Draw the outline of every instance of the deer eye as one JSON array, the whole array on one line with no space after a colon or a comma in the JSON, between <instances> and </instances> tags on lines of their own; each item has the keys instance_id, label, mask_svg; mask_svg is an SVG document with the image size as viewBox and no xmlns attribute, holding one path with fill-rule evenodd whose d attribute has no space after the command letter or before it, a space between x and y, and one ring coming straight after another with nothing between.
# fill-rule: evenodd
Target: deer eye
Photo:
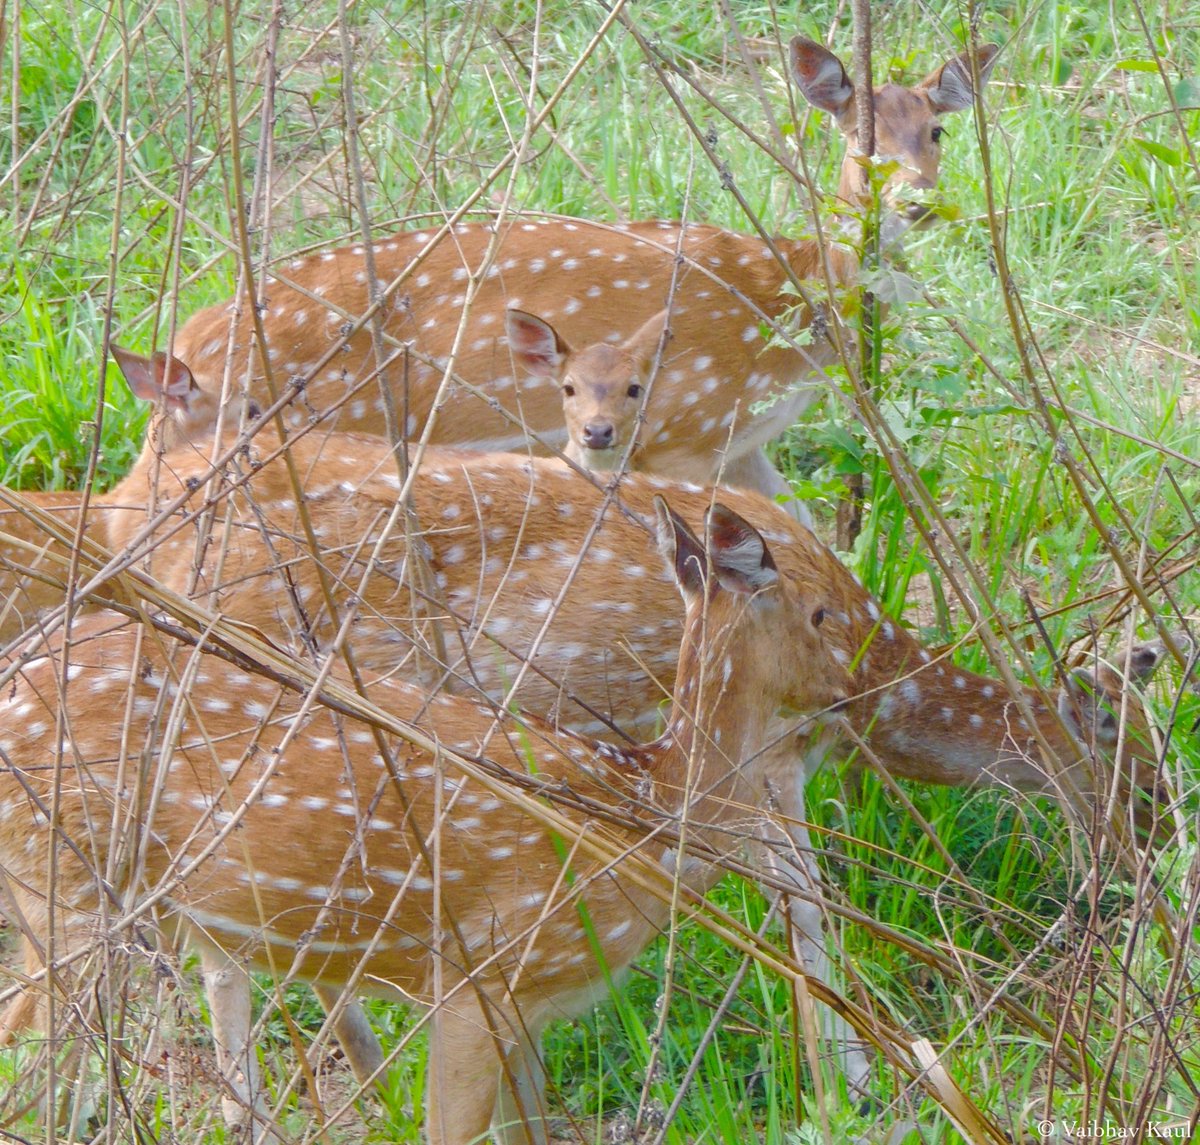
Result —
<instances>
[{"instance_id":1,"label":"deer eye","mask_svg":"<svg viewBox=\"0 0 1200 1145\"><path fill-rule=\"evenodd\" d=\"M826 617L826 610L822 607L817 607L811 615L811 622L814 628L820 627L823 623Z\"/></svg>"},{"instance_id":2,"label":"deer eye","mask_svg":"<svg viewBox=\"0 0 1200 1145\"><path fill-rule=\"evenodd\" d=\"M940 142L943 137L946 133L946 129L940 125L935 125L932 129L931 134L932 140L935 144Z\"/></svg>"},{"instance_id":3,"label":"deer eye","mask_svg":"<svg viewBox=\"0 0 1200 1145\"><path fill-rule=\"evenodd\" d=\"M627 393L630 398L636 399L640 397L642 392L642 387L636 383L632 383L628 388Z\"/></svg>"},{"instance_id":4,"label":"deer eye","mask_svg":"<svg viewBox=\"0 0 1200 1145\"><path fill-rule=\"evenodd\" d=\"M575 396L575 390L573 386L569 384L564 384L563 389L563 394L567 397L571 397Z\"/></svg>"}]
</instances>

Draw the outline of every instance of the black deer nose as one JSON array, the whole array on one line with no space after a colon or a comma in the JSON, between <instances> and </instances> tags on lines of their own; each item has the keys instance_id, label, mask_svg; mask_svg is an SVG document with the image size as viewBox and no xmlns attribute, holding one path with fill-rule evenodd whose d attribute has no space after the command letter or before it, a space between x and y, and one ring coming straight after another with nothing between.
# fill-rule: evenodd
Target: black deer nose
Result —
<instances>
[{"instance_id":1,"label":"black deer nose","mask_svg":"<svg viewBox=\"0 0 1200 1145\"><path fill-rule=\"evenodd\" d=\"M614 426L610 423L586 423L583 428L583 436L584 444L587 448L598 450L611 448L614 440Z\"/></svg>"}]
</instances>

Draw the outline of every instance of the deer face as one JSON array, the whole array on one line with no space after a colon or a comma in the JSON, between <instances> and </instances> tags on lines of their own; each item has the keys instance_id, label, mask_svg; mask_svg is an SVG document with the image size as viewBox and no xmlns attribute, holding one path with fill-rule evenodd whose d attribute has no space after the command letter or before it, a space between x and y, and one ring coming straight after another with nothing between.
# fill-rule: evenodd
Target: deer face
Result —
<instances>
[{"instance_id":1,"label":"deer face","mask_svg":"<svg viewBox=\"0 0 1200 1145\"><path fill-rule=\"evenodd\" d=\"M914 199L912 192L929 192L937 185L944 129L940 117L970 107L975 99L970 53L964 53L943 64L913 88L890 84L874 90L874 153L882 161L892 160L897 166L887 177L881 192L885 205L899 218L910 224L926 221L930 216L928 206ZM821 45L798 36L791 43L792 70L801 93L814 106L833 115L848 144L838 195L848 202L861 202L864 189L855 89L840 61ZM977 49L976 71L980 84L986 81L1000 49L988 43Z\"/></svg>"},{"instance_id":2,"label":"deer face","mask_svg":"<svg viewBox=\"0 0 1200 1145\"><path fill-rule=\"evenodd\" d=\"M563 411L568 433L567 456L585 468L603 471L616 469L633 437L647 382L642 364L620 348L596 344L577 354L562 381Z\"/></svg>"},{"instance_id":3,"label":"deer face","mask_svg":"<svg viewBox=\"0 0 1200 1145\"><path fill-rule=\"evenodd\" d=\"M808 715L841 708L853 692L853 681L821 629L825 619L825 606L780 572L762 535L742 517L718 502L708 514L705 545L657 497L658 545L675 577L686 606L685 636L680 658L680 673L724 694L753 696L756 702L765 698L776 714L783 716Z\"/></svg>"},{"instance_id":4,"label":"deer face","mask_svg":"<svg viewBox=\"0 0 1200 1145\"><path fill-rule=\"evenodd\" d=\"M1122 803L1132 802L1134 822L1141 832L1161 836L1169 827L1154 809L1165 801L1151 721L1139 697L1131 692L1124 677L1126 655L1118 654L1111 663L1100 662L1094 671L1080 668L1071 673L1059 698L1059 714L1065 725L1094 758L1105 759L1117 772ZM1161 641L1133 645L1128 654L1129 685L1149 680L1167 653Z\"/></svg>"},{"instance_id":5,"label":"deer face","mask_svg":"<svg viewBox=\"0 0 1200 1145\"><path fill-rule=\"evenodd\" d=\"M567 457L583 467L601 472L616 469L629 450L666 331L667 311L658 312L621 345L600 341L575 352L545 320L512 308L506 312L507 338L516 366L535 376L546 376L558 382L562 391L564 419L568 430Z\"/></svg>"}]
</instances>

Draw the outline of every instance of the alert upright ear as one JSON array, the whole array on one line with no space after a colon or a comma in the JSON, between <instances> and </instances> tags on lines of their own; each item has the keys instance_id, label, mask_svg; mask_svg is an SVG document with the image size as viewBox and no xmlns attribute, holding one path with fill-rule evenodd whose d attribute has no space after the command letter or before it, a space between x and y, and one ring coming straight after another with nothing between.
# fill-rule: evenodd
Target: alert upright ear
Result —
<instances>
[{"instance_id":1,"label":"alert upright ear","mask_svg":"<svg viewBox=\"0 0 1200 1145\"><path fill-rule=\"evenodd\" d=\"M654 502L656 521L656 540L659 551L684 596L702 594L705 587L707 564L704 547L683 521L670 508L663 497L655 495Z\"/></svg>"},{"instance_id":2,"label":"alert upright ear","mask_svg":"<svg viewBox=\"0 0 1200 1145\"><path fill-rule=\"evenodd\" d=\"M762 535L746 519L719 503L713 506L708 516L708 555L722 586L732 591L753 593L775 584L779 578L778 569Z\"/></svg>"},{"instance_id":3,"label":"alert upright ear","mask_svg":"<svg viewBox=\"0 0 1200 1145\"><path fill-rule=\"evenodd\" d=\"M802 36L795 36L790 43L790 57L793 75L801 93L812 106L835 116L843 130L848 130L853 124L855 114L854 101L854 87L839 59L821 44Z\"/></svg>"},{"instance_id":4,"label":"alert upright ear","mask_svg":"<svg viewBox=\"0 0 1200 1145\"><path fill-rule=\"evenodd\" d=\"M201 391L189 369L181 360L158 350L149 359L113 344L109 348L131 392L140 399L162 405L171 412L188 413L195 398Z\"/></svg>"},{"instance_id":5,"label":"alert upright ear","mask_svg":"<svg viewBox=\"0 0 1200 1145\"><path fill-rule=\"evenodd\" d=\"M972 104L974 97L970 56L968 52L963 52L934 71L918 85L918 90L925 90L935 111L940 114L947 114L963 110ZM977 51L977 64L980 85L986 84L1000 52L999 44L978 44Z\"/></svg>"},{"instance_id":6,"label":"alert upright ear","mask_svg":"<svg viewBox=\"0 0 1200 1145\"><path fill-rule=\"evenodd\" d=\"M660 347L665 347L665 341L670 339L671 333L668 327L669 310L665 308L649 318L625 343L624 347L633 357L644 376L658 356Z\"/></svg>"},{"instance_id":7,"label":"alert upright ear","mask_svg":"<svg viewBox=\"0 0 1200 1145\"><path fill-rule=\"evenodd\" d=\"M530 375L560 380L567 359L571 352L570 348L549 323L536 316L514 308L508 308L505 315L506 333L511 353L516 364Z\"/></svg>"}]
</instances>

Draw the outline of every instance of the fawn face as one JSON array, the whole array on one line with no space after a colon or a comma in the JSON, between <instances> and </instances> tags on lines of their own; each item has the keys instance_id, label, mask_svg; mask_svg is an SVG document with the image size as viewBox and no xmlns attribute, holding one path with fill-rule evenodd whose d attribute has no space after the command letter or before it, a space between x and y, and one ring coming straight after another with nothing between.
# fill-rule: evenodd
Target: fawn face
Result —
<instances>
[{"instance_id":1,"label":"fawn face","mask_svg":"<svg viewBox=\"0 0 1200 1145\"><path fill-rule=\"evenodd\" d=\"M652 317L628 339L618 345L600 341L575 352L548 322L520 310L506 310L506 331L514 363L529 374L552 378L561 388L568 439L565 455L581 467L597 471L608 471L618 468L630 447L665 338L668 313L665 309Z\"/></svg>"}]
</instances>

